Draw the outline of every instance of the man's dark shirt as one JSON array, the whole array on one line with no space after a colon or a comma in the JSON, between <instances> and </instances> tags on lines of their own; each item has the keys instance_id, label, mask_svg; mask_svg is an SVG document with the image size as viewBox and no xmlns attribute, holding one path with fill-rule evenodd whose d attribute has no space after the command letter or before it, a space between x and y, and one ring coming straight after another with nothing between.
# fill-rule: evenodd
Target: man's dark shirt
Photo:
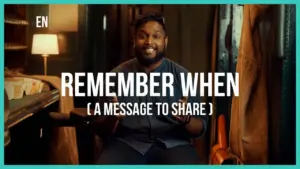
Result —
<instances>
[{"instance_id":1,"label":"man's dark shirt","mask_svg":"<svg viewBox=\"0 0 300 169\"><path fill-rule=\"evenodd\" d=\"M180 73L189 73L186 69L172 61L168 59L164 58L161 65L152 72L164 73L168 72L173 74L174 78L173 88L174 86L174 96L167 95L166 97L161 96L159 97L151 97L149 91L146 97L126 97L124 96L118 97L118 102L129 103L127 102L136 103L153 103L152 108L153 116L127 116L119 122L118 127L114 136L116 138L124 142L139 152L144 155L154 143L162 143L166 148L170 148L181 145L187 145L191 144L191 138L197 138L201 136L205 133L207 126L207 116L198 116L196 117L202 119L203 125L203 131L197 135L190 135L183 124L178 123L171 115L168 116L158 115L154 104L158 102L165 103L169 103L171 110L171 104L179 101L182 97L181 80ZM144 72L139 65L136 58L134 58L120 65L111 71L114 72L121 72L125 74L125 80L126 78L126 73L137 72ZM187 102L201 102L199 94L198 92L196 97L189 97ZM161 84L162 81L161 76L154 80L160 84L155 90L157 92L162 93ZM166 93L170 93L168 89Z\"/></svg>"}]
</instances>

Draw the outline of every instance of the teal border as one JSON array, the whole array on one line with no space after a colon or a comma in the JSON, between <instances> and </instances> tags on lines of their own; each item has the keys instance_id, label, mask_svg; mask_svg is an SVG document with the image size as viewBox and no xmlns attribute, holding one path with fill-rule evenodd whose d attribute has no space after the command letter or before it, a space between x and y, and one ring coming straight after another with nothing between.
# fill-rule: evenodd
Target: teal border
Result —
<instances>
[{"instance_id":1,"label":"teal border","mask_svg":"<svg viewBox=\"0 0 300 169\"><path fill-rule=\"evenodd\" d=\"M229 1L221 0L159 0L94 0L44 0L42 3L41 0L2 0L0 6L0 23L5 23L4 22L4 11L4 4L225 4ZM63 165L47 165L43 166L37 165L32 165L4 166L4 150L0 151L1 168L27 168L29 169L36 168L40 169L45 168L64 168L62 169L71 168L94 168L98 167L110 169L121 168L127 169L132 168L139 168L148 169L155 167L156 169L163 168L181 169L194 168L218 168L222 166L207 166L200 165L195 166L191 165L179 166L152 166L139 166L135 165L131 166L130 165L124 166L125 165L119 166L111 165L107 166L101 165L102 166L84 165L77 166ZM300 1L294 0L267 0L269 1L249 0L239 1L235 0L231 0L230 3L239 4L257 4L255 3L264 4L296 4ZM4 25L0 24L0 30L1 34L0 49L1 53L0 58L0 85L4 88ZM231 169L238 167L257 169L257 167L262 168L276 168L280 167L280 169L289 168L294 168L297 166L277 165L258 165L249 165L245 166L223 166L221 167ZM0 90L0 105L2 109L4 115L4 90L3 90ZM299 108L300 102L298 99L300 93L298 89L296 89L296 112L300 112ZM296 86L300 85L300 77L299 70L300 72L300 67L296 67ZM2 117L1 120L0 138L4 138L4 121ZM297 30L296 37L296 44L300 49L299 33ZM300 153L298 145L296 150L297 158ZM1 139L0 145L4 148L4 139ZM300 61L299 57L296 57L296 64L298 65ZM299 130L297 130L296 135L297 140L299 140ZM300 18L300 10L297 10L297 18ZM300 116L296 114L296 121L300 121ZM296 22L296 28L300 27L299 26L299 22ZM299 128L299 123L296 123L296 128ZM297 56L299 56L299 50L297 50ZM299 164L299 158L295 161Z\"/></svg>"}]
</instances>

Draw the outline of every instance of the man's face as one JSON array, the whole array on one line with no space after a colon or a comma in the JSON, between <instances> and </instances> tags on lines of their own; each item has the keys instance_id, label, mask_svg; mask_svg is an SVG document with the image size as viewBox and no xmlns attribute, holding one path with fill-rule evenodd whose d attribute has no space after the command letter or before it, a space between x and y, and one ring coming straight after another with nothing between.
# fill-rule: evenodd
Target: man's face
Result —
<instances>
[{"instance_id":1,"label":"man's face","mask_svg":"<svg viewBox=\"0 0 300 169\"><path fill-rule=\"evenodd\" d=\"M139 28L136 33L135 42L135 49L136 55L139 60L139 61L148 66L155 63L159 61L164 57L165 49L167 44L167 40L163 27L157 22L153 21L149 21Z\"/></svg>"}]
</instances>

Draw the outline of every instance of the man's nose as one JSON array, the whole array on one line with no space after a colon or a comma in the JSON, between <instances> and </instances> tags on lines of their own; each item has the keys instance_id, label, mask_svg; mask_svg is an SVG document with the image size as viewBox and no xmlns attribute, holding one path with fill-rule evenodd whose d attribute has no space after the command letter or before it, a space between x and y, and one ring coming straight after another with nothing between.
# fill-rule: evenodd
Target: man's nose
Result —
<instances>
[{"instance_id":1,"label":"man's nose","mask_svg":"<svg viewBox=\"0 0 300 169\"><path fill-rule=\"evenodd\" d=\"M150 36L146 39L145 44L148 45L152 45L153 41L153 40Z\"/></svg>"}]
</instances>

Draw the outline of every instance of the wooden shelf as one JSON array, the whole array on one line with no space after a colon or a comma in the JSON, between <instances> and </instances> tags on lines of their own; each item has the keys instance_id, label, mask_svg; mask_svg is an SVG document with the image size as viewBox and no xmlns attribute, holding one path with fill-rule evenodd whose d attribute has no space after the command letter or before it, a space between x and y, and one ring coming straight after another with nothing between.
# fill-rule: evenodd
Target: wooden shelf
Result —
<instances>
[{"instance_id":1,"label":"wooden shelf","mask_svg":"<svg viewBox=\"0 0 300 169\"><path fill-rule=\"evenodd\" d=\"M6 42L4 49L7 50L23 50L27 49L27 46L23 45L13 44L7 44Z\"/></svg>"},{"instance_id":2,"label":"wooden shelf","mask_svg":"<svg viewBox=\"0 0 300 169\"><path fill-rule=\"evenodd\" d=\"M5 67L9 68L10 69L17 69L22 70L22 74L25 70L28 62L28 47L29 41L28 32L29 28L28 11L28 7L27 5L5 4L4 7L4 40L5 46L4 44Z\"/></svg>"},{"instance_id":3,"label":"wooden shelf","mask_svg":"<svg viewBox=\"0 0 300 169\"><path fill-rule=\"evenodd\" d=\"M16 19L8 18L3 21L7 24L20 25L25 26L29 25L29 22L25 20Z\"/></svg>"}]
</instances>

